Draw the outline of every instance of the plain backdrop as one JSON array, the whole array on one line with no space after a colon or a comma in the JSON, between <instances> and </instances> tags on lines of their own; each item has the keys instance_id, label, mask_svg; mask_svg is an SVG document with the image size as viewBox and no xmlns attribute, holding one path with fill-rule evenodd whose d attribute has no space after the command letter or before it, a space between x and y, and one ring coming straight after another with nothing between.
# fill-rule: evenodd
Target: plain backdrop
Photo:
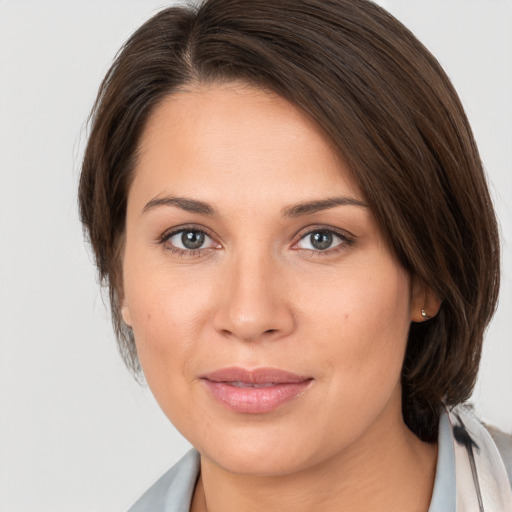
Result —
<instances>
[{"instance_id":1,"label":"plain backdrop","mask_svg":"<svg viewBox=\"0 0 512 512\"><path fill-rule=\"evenodd\" d=\"M83 240L76 209L76 186L86 133L85 122L99 84L119 46L143 21L170 2L146 0L98 1L0 0L0 512L108 512L124 510L161 474L189 448L160 411L148 391L133 382L117 354L108 313L98 289L93 264ZM473 399L482 418L512 432L512 318L512 91L512 2L508 0L385 0L381 2L410 28L442 62L459 92L473 126L488 174L503 236L503 280L499 309L487 335L480 376Z\"/></svg>"}]
</instances>

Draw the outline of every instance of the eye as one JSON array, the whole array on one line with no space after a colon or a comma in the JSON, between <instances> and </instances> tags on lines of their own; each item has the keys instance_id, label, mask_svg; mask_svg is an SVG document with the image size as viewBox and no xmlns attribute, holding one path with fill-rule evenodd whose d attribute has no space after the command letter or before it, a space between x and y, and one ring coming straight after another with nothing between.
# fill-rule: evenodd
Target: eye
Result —
<instances>
[{"instance_id":1,"label":"eye","mask_svg":"<svg viewBox=\"0 0 512 512\"><path fill-rule=\"evenodd\" d=\"M182 230L172 232L164 237L162 241L163 242L171 246L171 248L179 251L186 252L201 250L215 247L216 245L210 236L209 236L203 231L196 229L180 229Z\"/></svg>"},{"instance_id":2,"label":"eye","mask_svg":"<svg viewBox=\"0 0 512 512\"><path fill-rule=\"evenodd\" d=\"M302 237L297 245L297 248L318 251L325 251L336 247L344 243L349 243L348 239L340 234L338 234L331 230L323 229L317 229L306 234Z\"/></svg>"}]
</instances>

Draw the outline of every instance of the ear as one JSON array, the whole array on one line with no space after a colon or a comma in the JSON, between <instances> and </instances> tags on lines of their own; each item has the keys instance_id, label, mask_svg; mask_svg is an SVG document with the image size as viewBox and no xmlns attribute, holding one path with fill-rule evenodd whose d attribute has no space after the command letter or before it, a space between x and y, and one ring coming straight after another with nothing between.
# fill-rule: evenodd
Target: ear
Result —
<instances>
[{"instance_id":1,"label":"ear","mask_svg":"<svg viewBox=\"0 0 512 512\"><path fill-rule=\"evenodd\" d=\"M126 302L123 298L123 301L121 307L121 314L123 321L128 327L132 327L131 317L129 307L126 303Z\"/></svg>"},{"instance_id":2,"label":"ear","mask_svg":"<svg viewBox=\"0 0 512 512\"><path fill-rule=\"evenodd\" d=\"M417 278L412 278L411 291L411 322L423 322L432 318L438 314L442 301L434 292L431 288L422 281Z\"/></svg>"}]
</instances>

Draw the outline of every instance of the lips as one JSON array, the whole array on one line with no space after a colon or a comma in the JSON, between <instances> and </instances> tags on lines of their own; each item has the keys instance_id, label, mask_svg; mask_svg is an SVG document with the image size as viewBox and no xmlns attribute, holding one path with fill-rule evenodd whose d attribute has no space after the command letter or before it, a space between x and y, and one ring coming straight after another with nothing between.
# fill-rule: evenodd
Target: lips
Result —
<instances>
[{"instance_id":1,"label":"lips","mask_svg":"<svg viewBox=\"0 0 512 512\"><path fill-rule=\"evenodd\" d=\"M260 368L253 370L248 370L236 367L231 367L218 370L201 376L201 380L210 396L233 411L248 414L261 414L273 411L291 400L300 396L310 385L313 378L299 375L275 368Z\"/></svg>"}]
</instances>

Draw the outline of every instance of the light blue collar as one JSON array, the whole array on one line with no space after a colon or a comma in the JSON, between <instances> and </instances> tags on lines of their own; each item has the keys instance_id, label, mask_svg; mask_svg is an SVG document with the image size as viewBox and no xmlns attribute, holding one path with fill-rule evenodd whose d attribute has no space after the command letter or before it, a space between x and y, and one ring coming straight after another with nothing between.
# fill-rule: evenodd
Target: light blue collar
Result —
<instances>
[{"instance_id":1,"label":"light blue collar","mask_svg":"<svg viewBox=\"0 0 512 512\"><path fill-rule=\"evenodd\" d=\"M456 512L456 493L455 458L451 425L446 411L443 407L440 418L438 441L438 455L434 488L432 497L428 512Z\"/></svg>"}]
</instances>

